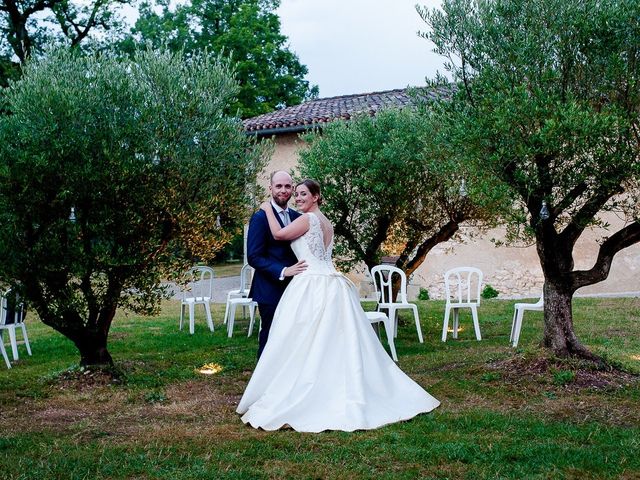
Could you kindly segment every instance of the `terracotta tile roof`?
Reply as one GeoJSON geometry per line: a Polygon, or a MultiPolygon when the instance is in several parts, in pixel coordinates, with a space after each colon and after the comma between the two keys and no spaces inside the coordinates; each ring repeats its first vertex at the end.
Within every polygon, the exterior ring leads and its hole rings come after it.
{"type": "MultiPolygon", "coordinates": [[[[244,120],[245,131],[249,134],[255,134],[262,135],[289,132],[299,132],[338,119],[350,119],[354,114],[367,112],[373,116],[380,108],[396,107],[401,108],[414,102],[407,89],[396,89],[387,91],[340,96],[311,100],[299,105],[293,106],[244,120]]],[[[423,88],[418,91],[421,96],[433,99],[447,95],[445,89],[429,89],[423,88]]]]}

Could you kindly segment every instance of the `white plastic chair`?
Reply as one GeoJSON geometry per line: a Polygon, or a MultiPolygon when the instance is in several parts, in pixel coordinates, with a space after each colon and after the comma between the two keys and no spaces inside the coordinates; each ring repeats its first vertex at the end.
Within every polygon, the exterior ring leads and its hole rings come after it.
{"type": "Polygon", "coordinates": [[[227,301],[227,310],[225,314],[225,322],[227,325],[227,333],[229,338],[232,337],[235,320],[236,308],[241,305],[244,308],[249,308],[250,322],[248,332],[248,338],[252,335],[255,317],[255,311],[258,304],[249,297],[243,298],[233,298],[227,301]]]}
{"type": "Polygon", "coordinates": [[[0,341],[0,353],[1,353],[7,367],[9,369],[11,368],[11,364],[8,358],[4,345],[3,341],[0,341]]]}
{"type": "Polygon", "coordinates": [[[371,324],[377,324],[381,323],[384,325],[390,350],[392,358],[395,362],[398,362],[398,359],[394,342],[394,331],[393,327],[389,318],[385,313],[381,312],[365,312],[367,318],[371,324]]]}
{"type": "MultiPolygon", "coordinates": [[[[247,298],[249,293],[252,273],[254,269],[248,264],[244,264],[241,270],[240,275],[240,287],[237,289],[229,291],[227,295],[227,299],[224,317],[224,322],[226,325],[230,304],[230,300],[238,298],[247,298]]],[[[246,304],[243,308],[243,315],[245,314],[246,304]]]]}
{"type": "Polygon", "coordinates": [[[397,325],[398,321],[397,314],[398,310],[403,309],[408,309],[412,310],[420,343],[423,343],[423,339],[416,305],[408,302],[407,297],[407,281],[405,273],[400,269],[394,266],[388,265],[377,265],[371,269],[371,274],[376,291],[376,295],[378,299],[378,304],[377,311],[384,310],[388,310],[388,316],[392,323],[394,328],[394,337],[397,336],[397,325]],[[396,297],[395,302],[392,297],[393,289],[393,280],[398,277],[400,278],[400,289],[396,297]]]}
{"type": "Polygon", "coordinates": [[[458,267],[447,271],[444,275],[445,279],[445,289],[446,301],[442,335],[442,341],[446,342],[450,313],[453,309],[453,339],[458,338],[459,316],[459,311],[462,307],[471,309],[475,334],[478,341],[482,340],[478,320],[477,308],[480,304],[481,297],[480,295],[483,278],[482,270],[472,267],[458,267]]]}
{"type": "Polygon", "coordinates": [[[6,329],[9,334],[13,359],[18,361],[19,355],[17,345],[16,331],[17,327],[21,329],[28,355],[32,355],[26,328],[24,321],[25,314],[24,309],[24,304],[20,303],[16,304],[13,310],[14,311],[13,318],[8,318],[8,299],[10,290],[1,295],[0,306],[0,342],[2,345],[3,356],[6,363],[10,366],[7,360],[6,351],[4,347],[3,333],[6,329]]]}
{"type": "Polygon", "coordinates": [[[210,305],[212,295],[214,271],[209,267],[203,266],[193,267],[190,273],[191,278],[185,290],[183,290],[181,304],[180,323],[179,328],[182,330],[185,309],[188,305],[189,311],[189,330],[190,334],[194,334],[195,312],[195,305],[202,304],[205,310],[207,322],[210,331],[214,332],[214,325],[212,319],[210,305]]]}
{"type": "MultiPolygon", "coordinates": [[[[8,357],[6,350],[4,346],[4,341],[2,337],[2,330],[0,330],[0,352],[8,369],[11,369],[11,364],[8,357]]],[[[6,313],[5,308],[5,300],[4,296],[0,294],[0,325],[4,325],[6,313]]]]}
{"type": "Polygon", "coordinates": [[[534,311],[544,311],[544,295],[541,295],[540,299],[535,303],[516,303],[514,306],[514,312],[510,340],[513,347],[517,347],[520,335],[522,325],[523,315],[525,310],[534,311]]]}

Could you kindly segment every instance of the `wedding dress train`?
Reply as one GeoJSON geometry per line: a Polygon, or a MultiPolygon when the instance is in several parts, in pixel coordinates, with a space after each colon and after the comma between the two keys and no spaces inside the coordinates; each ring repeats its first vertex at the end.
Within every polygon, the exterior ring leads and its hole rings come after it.
{"type": "Polygon", "coordinates": [[[311,227],[305,234],[292,242],[292,248],[298,259],[306,260],[308,267],[306,271],[294,277],[284,294],[275,313],[267,344],[236,411],[242,415],[242,421],[265,430],[275,430],[287,425],[298,431],[315,432],[326,430],[350,431],[376,428],[386,424],[408,419],[437,407],[440,403],[401,371],[385,351],[362,310],[355,286],[334,268],[331,258],[332,243],[325,249],[320,221],[314,213],[307,213],[311,227]]]}

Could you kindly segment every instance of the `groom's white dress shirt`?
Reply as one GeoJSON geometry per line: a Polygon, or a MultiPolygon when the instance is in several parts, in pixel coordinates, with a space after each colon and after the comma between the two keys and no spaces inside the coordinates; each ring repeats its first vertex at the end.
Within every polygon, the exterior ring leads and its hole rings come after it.
{"type": "MultiPolygon", "coordinates": [[[[275,209],[282,221],[284,226],[290,225],[289,209],[287,208],[284,209],[275,203],[272,198],[271,204],[275,209]]],[[[285,279],[285,275],[284,273],[287,267],[284,267],[281,272],[279,279],[281,281],[285,279]]]]}

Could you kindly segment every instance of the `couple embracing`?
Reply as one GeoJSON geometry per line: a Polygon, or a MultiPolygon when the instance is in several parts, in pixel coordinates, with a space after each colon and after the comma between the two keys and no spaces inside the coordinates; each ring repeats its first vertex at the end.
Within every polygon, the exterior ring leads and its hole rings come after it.
{"type": "Polygon", "coordinates": [[[295,186],[295,200],[299,212],[290,211],[288,204],[293,192],[293,181],[288,173],[280,171],[272,174],[270,183],[271,201],[263,203],[250,222],[247,247],[248,259],[255,270],[250,296],[258,302],[262,322],[257,365],[237,409],[242,416],[242,421],[256,428],[275,430],[287,425],[297,431],[318,432],[325,430],[351,431],[376,428],[386,424],[408,419],[437,407],[440,403],[401,371],[385,351],[361,307],[355,286],[336,270],[332,262],[333,227],[319,208],[321,203],[320,186],[314,180],[304,180],[295,186]]]}

